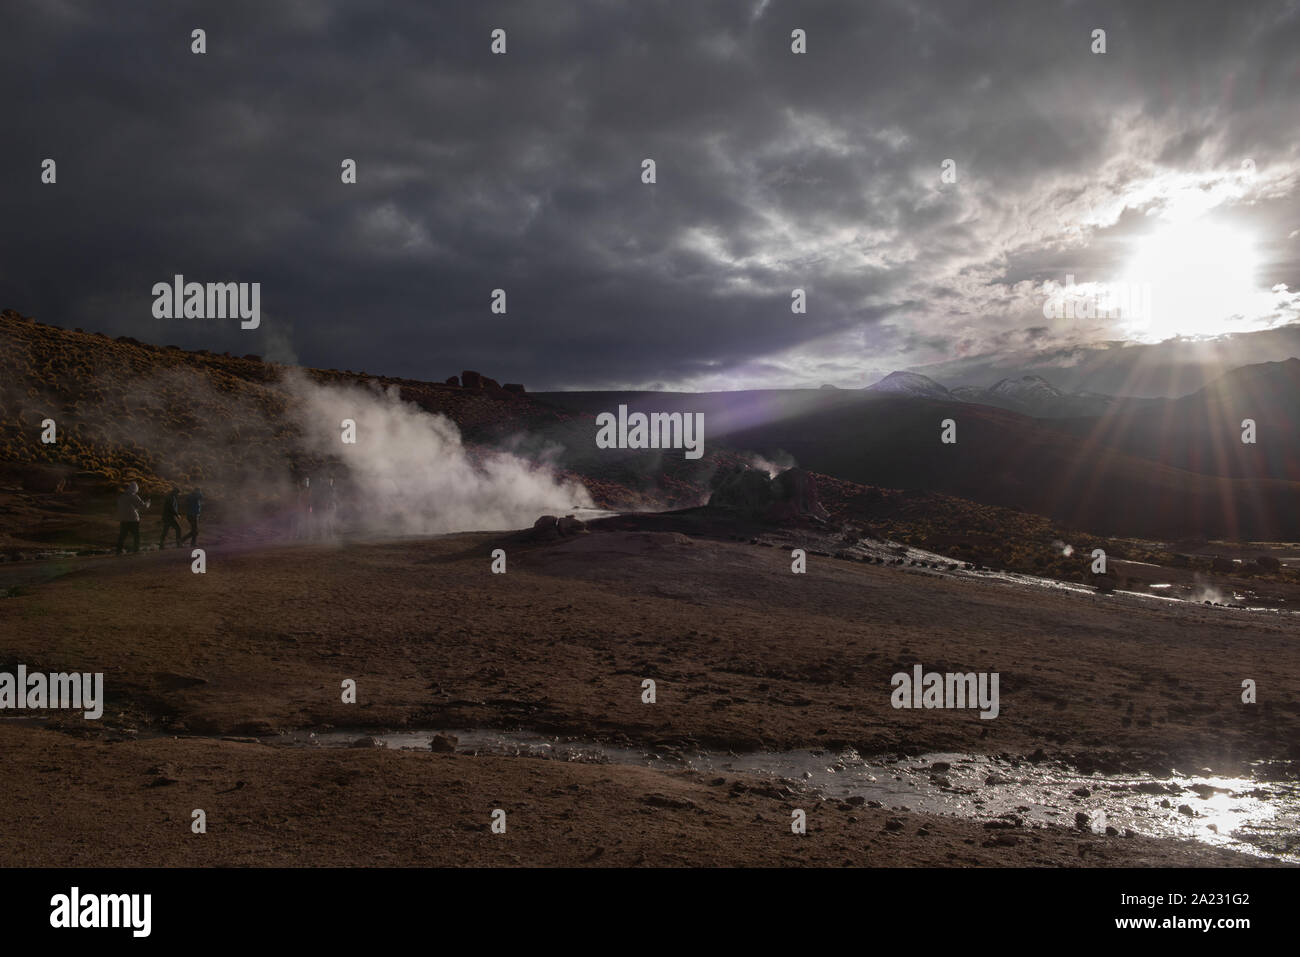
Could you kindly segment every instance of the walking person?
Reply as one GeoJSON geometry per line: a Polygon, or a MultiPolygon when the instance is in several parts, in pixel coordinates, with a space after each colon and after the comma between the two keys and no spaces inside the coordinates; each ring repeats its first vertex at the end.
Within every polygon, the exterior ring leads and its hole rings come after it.
{"type": "Polygon", "coordinates": [[[179,488],[173,486],[164,499],[162,514],[162,531],[159,544],[160,551],[164,546],[169,529],[175,531],[176,547],[180,549],[182,542],[182,535],[179,522],[180,506],[179,497],[180,493],[179,488]]]}
{"type": "Polygon", "coordinates": [[[196,546],[197,538],[199,517],[201,512],[203,497],[200,488],[193,488],[185,499],[185,514],[188,527],[188,537],[191,547],[196,546]]]}
{"type": "Polygon", "coordinates": [[[132,553],[138,553],[140,546],[140,511],[150,508],[150,502],[142,499],[138,496],[139,486],[133,480],[117,498],[117,514],[119,522],[119,534],[116,547],[116,554],[121,556],[128,533],[133,537],[132,553]]]}

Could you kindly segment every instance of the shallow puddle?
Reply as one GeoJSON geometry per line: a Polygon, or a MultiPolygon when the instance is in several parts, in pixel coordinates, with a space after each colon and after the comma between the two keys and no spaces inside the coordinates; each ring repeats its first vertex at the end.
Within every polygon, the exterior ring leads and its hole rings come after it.
{"type": "Polygon", "coordinates": [[[694,770],[707,774],[741,773],[768,776],[797,790],[841,800],[858,797],[887,808],[984,820],[1016,820],[1028,824],[1053,824],[1105,833],[1107,828],[1155,837],[1190,839],[1268,858],[1300,863],[1300,782],[1275,779],[1278,764],[1257,768],[1255,777],[1234,778],[1195,774],[1156,778],[1144,774],[1116,775],[1084,774],[1048,761],[1038,764],[981,755],[938,753],[914,758],[865,761],[852,748],[841,752],[804,750],[739,754],[693,750],[622,748],[574,739],[476,729],[367,735],[363,732],[304,733],[267,739],[270,743],[343,748],[370,736],[390,748],[427,750],[435,733],[455,736],[457,753],[516,756],[694,770]]]}
{"type": "Polygon", "coordinates": [[[1012,571],[963,567],[965,563],[927,550],[883,540],[865,540],[859,544],[837,551],[861,560],[883,559],[885,567],[943,577],[1000,582],[1052,592],[1073,594],[1113,602],[1172,602],[1182,605],[1289,616],[1298,612],[1272,604],[1262,604],[1254,594],[1219,589],[1201,584],[1158,583],[1148,586],[1148,590],[1115,589],[1107,594],[1099,593],[1095,586],[1012,571]]]}

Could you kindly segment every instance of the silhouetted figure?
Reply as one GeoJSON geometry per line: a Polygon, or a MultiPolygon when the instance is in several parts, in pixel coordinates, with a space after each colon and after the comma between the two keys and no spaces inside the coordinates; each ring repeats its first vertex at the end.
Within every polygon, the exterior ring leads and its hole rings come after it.
{"type": "Polygon", "coordinates": [[[150,503],[138,497],[139,483],[131,482],[117,499],[117,511],[119,523],[119,534],[116,547],[116,554],[121,556],[128,533],[133,537],[132,553],[138,553],[140,545],[140,510],[149,508],[150,503]]]}
{"type": "Polygon", "coordinates": [[[191,547],[196,546],[199,518],[201,512],[203,496],[200,489],[194,487],[186,497],[185,506],[185,514],[188,527],[188,537],[191,547]]]}
{"type": "Polygon", "coordinates": [[[180,509],[179,488],[173,486],[164,499],[162,510],[162,530],[159,545],[160,550],[164,547],[169,530],[174,530],[177,548],[181,547],[182,535],[179,520],[180,509]]]}

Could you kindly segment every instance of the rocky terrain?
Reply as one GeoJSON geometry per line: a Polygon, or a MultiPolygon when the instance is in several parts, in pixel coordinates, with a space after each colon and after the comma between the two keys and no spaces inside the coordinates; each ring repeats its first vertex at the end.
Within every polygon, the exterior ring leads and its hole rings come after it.
{"type": "Polygon", "coordinates": [[[43,326],[8,314],[0,322],[8,343],[0,504],[0,670],[103,672],[107,702],[98,722],[64,712],[0,715],[0,761],[5,775],[0,860],[9,865],[218,864],[820,865],[1285,865],[1294,851],[1285,833],[1259,833],[1230,846],[1142,830],[1142,814],[1212,822],[1215,786],[1186,783],[1193,774],[1234,777],[1241,801],[1272,800],[1294,780],[1299,736],[1295,546],[1189,539],[1164,541],[1089,534],[1036,514],[925,489],[879,487],[804,468],[772,467],[748,447],[717,442],[705,458],[596,456],[576,438],[549,462],[612,514],[546,514],[525,527],[449,535],[361,534],[344,522],[327,534],[287,535],[281,499],[246,492],[322,466],[296,434],[294,376],[397,389],[403,401],[456,423],[472,457],[530,448],[528,437],[589,437],[593,413],[466,373],[434,385],[331,370],[285,370],[255,358],[188,353],[43,326]],[[1118,775],[1111,807],[1139,817],[1119,827],[1097,826],[1096,800],[1050,780],[1011,811],[979,810],[1003,772],[964,784],[936,758],[924,783],[940,801],[975,802],[957,815],[825,788],[774,770],[798,753],[826,774],[864,760],[877,770],[945,753],[995,762],[1010,775],[1118,775]],[[187,549],[111,557],[113,492],[128,477],[155,494],[170,482],[202,482],[212,493],[203,528],[207,572],[194,575],[187,549]],[[918,665],[940,671],[999,673],[1001,714],[989,722],[972,710],[894,709],[890,676],[918,665]],[[521,753],[457,743],[455,732],[545,735],[549,751],[521,753]],[[387,733],[441,734],[413,751],[381,746],[387,733]],[[60,421],[57,445],[39,443],[42,418],[60,421]],[[206,811],[209,833],[190,833],[193,809],[206,811]],[[1090,571],[1094,547],[1110,556],[1106,574],[1090,571]],[[1241,702],[1242,679],[1257,682],[1258,703],[1241,702]],[[508,812],[506,835],[489,830],[496,808],[508,812]],[[806,812],[807,835],[790,832],[793,811],[806,812]],[[340,696],[344,681],[356,681],[355,704],[340,696]],[[1033,817],[1042,800],[1056,817],[1033,817]]]}
{"type": "Polygon", "coordinates": [[[48,863],[69,852],[78,863],[282,862],[618,864],[1040,864],[1261,863],[1202,845],[1052,827],[958,819],[831,801],[771,778],[487,755],[350,752],[276,745],[306,731],[368,733],[443,728],[526,730],[670,753],[700,748],[745,753],[805,748],[883,756],[948,751],[1005,755],[1110,773],[1245,772],[1253,761],[1294,761],[1300,733],[1294,624],[1291,620],[1193,605],[1076,594],[831,554],[819,523],[795,521],[750,541],[751,520],[734,509],[705,509],[659,516],[629,516],[500,536],[477,534],[408,542],[211,549],[207,575],[193,575],[182,552],[75,560],[56,577],[0,604],[5,668],[103,670],[108,704],[100,723],[60,714],[39,725],[0,721],[5,740],[7,830],[0,856],[9,863],[48,863]],[[890,706],[890,675],[915,663],[940,670],[998,670],[1002,681],[1001,716],[985,722],[973,711],[896,710],[890,706]],[[203,807],[215,825],[206,845],[193,844],[187,829],[191,808],[203,807]],[[489,814],[508,807],[512,839],[490,844],[489,814]],[[794,843],[788,824],[792,807],[810,810],[810,840],[794,843]],[[792,576],[788,544],[809,546],[809,572],[792,576]],[[1262,694],[1254,707],[1240,701],[1240,677],[1256,679],[1262,694]],[[357,681],[357,704],[341,703],[340,682],[357,681]],[[60,837],[37,845],[18,837],[37,828],[60,837]],[[490,572],[495,548],[506,554],[507,574],[490,572]],[[658,685],[655,704],[641,700],[645,678],[658,685]]]}

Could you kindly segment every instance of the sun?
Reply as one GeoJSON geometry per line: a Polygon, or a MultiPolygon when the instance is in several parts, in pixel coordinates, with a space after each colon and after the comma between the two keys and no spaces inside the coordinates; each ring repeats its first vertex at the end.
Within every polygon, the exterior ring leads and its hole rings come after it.
{"type": "Polygon", "coordinates": [[[1239,227],[1206,219],[1162,226],[1137,240],[1121,281],[1132,291],[1140,290],[1148,296],[1149,308],[1125,320],[1129,336],[1144,341],[1159,341],[1178,336],[1211,336],[1266,327],[1258,319],[1261,309],[1266,309],[1267,293],[1257,287],[1258,262],[1253,236],[1239,227]]]}

